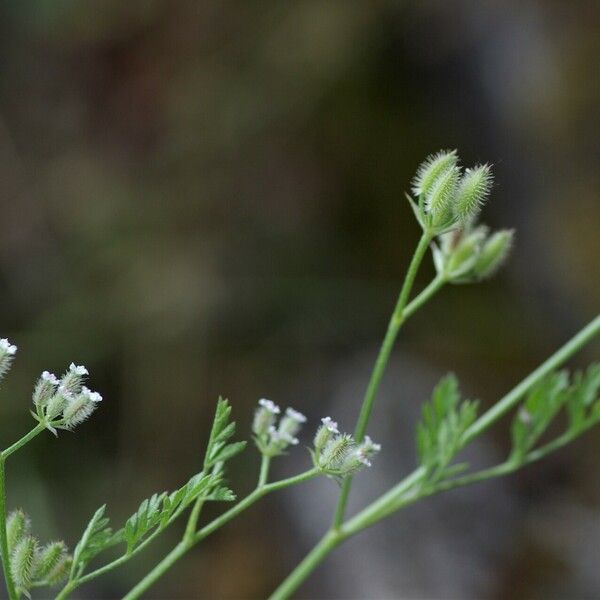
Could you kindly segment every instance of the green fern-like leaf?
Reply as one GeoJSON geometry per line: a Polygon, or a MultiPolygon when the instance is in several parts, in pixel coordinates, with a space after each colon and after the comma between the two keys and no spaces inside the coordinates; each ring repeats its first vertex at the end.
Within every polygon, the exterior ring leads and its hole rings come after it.
{"type": "Polygon", "coordinates": [[[566,392],[569,382],[569,378],[566,370],[549,375],[534,387],[527,396],[525,401],[513,420],[511,430],[513,446],[511,458],[517,462],[521,461],[536,444],[567,400],[568,396],[566,392]]]}
{"type": "Polygon", "coordinates": [[[123,538],[123,530],[113,533],[112,529],[108,527],[109,519],[104,516],[106,505],[103,505],[97,510],[88,524],[80,540],[75,548],[73,555],[72,573],[81,573],[90,560],[103,551],[121,542],[123,538]]]}
{"type": "Polygon", "coordinates": [[[434,478],[439,478],[447,472],[450,463],[460,448],[462,436],[466,430],[475,420],[477,413],[477,402],[466,400],[461,402],[457,378],[451,374],[443,378],[433,391],[431,401],[423,405],[421,422],[417,425],[417,449],[420,462],[434,478]]]}
{"type": "Polygon", "coordinates": [[[230,422],[231,407],[227,399],[219,398],[217,404],[215,416],[205,456],[204,467],[206,471],[218,463],[227,461],[244,449],[246,442],[241,442],[227,443],[235,432],[235,422],[230,422]]]}

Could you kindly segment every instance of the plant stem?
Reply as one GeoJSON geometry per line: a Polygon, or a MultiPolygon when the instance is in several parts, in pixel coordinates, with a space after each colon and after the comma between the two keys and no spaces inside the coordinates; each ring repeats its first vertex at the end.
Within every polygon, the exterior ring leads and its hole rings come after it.
{"type": "Polygon", "coordinates": [[[0,552],[6,586],[10,600],[16,600],[18,596],[10,569],[9,558],[9,552],[6,525],[7,518],[6,501],[6,490],[5,467],[6,459],[45,429],[45,426],[40,423],[16,442],[0,453],[0,552]]]}
{"type": "Polygon", "coordinates": [[[526,392],[535,384],[563,363],[588,342],[600,333],[600,315],[594,319],[522,381],[471,425],[464,434],[461,445],[465,445],[484,431],[515,406],[526,392]]]}
{"type": "MultiPolygon", "coordinates": [[[[373,369],[361,407],[354,434],[355,441],[360,442],[364,437],[376,396],[392,350],[399,331],[406,317],[405,308],[419,267],[428,248],[431,238],[425,231],[420,239],[411,261],[395,307],[389,322],[388,327],[373,369]]],[[[352,478],[347,478],[343,483],[333,519],[332,528],[337,530],[343,521],[350,491],[352,484],[352,478]]],[[[436,282],[436,285],[427,287],[428,292],[419,304],[414,307],[413,312],[441,287],[442,282],[436,282]]]]}
{"type": "Polygon", "coordinates": [[[18,450],[32,439],[42,432],[46,428],[44,424],[38,423],[34,428],[16,442],[4,450],[2,452],[3,457],[6,458],[18,450]]]}
{"type": "MultiPolygon", "coordinates": [[[[237,516],[267,494],[271,492],[304,482],[319,475],[319,469],[314,468],[301,474],[268,484],[258,485],[251,493],[230,509],[205,526],[188,539],[185,538],[134,587],[124,596],[123,600],[133,600],[139,597],[148,589],[180,558],[196,544],[237,516]]],[[[263,467],[268,461],[263,461],[261,468],[261,474],[263,473],[263,467]]],[[[265,474],[268,467],[264,468],[265,474]]]]}
{"type": "Polygon", "coordinates": [[[12,576],[9,561],[9,554],[6,524],[7,517],[6,504],[5,469],[5,458],[4,453],[0,453],[0,551],[6,587],[10,600],[17,600],[18,596],[12,576]]]}
{"type": "MultiPolygon", "coordinates": [[[[336,546],[347,538],[378,522],[392,513],[430,493],[421,494],[417,493],[408,497],[403,496],[420,483],[426,475],[425,467],[419,467],[403,480],[342,525],[327,532],[321,540],[275,591],[269,600],[283,600],[289,597],[336,546]]],[[[568,359],[578,350],[600,333],[600,314],[522,381],[481,417],[466,431],[461,442],[461,447],[479,435],[515,405],[529,389],[568,359]]],[[[509,473],[517,468],[514,463],[508,462],[495,467],[449,482],[447,488],[454,487],[509,473]]],[[[528,464],[541,458],[572,440],[574,436],[566,434],[529,454],[523,464],[528,464]]]]}
{"type": "Polygon", "coordinates": [[[344,536],[340,530],[330,530],[310,552],[305,557],[288,577],[275,591],[268,600],[283,600],[291,595],[304,581],[335,547],[343,541],[344,536]]]}
{"type": "Polygon", "coordinates": [[[263,454],[262,457],[259,478],[258,483],[258,487],[261,487],[265,485],[267,481],[271,458],[268,456],[263,454]]]}

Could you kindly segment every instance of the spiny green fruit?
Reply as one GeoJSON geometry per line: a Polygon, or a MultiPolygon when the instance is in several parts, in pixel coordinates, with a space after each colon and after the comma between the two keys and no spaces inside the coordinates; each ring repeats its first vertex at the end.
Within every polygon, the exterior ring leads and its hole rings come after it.
{"type": "Polygon", "coordinates": [[[12,552],[17,544],[24,536],[29,534],[31,527],[30,519],[28,517],[20,508],[11,512],[8,517],[6,526],[7,528],[7,537],[9,552],[12,552]]]}
{"type": "Polygon", "coordinates": [[[471,218],[478,212],[481,206],[488,196],[491,190],[493,181],[493,177],[490,166],[486,164],[467,169],[461,179],[458,187],[454,209],[456,216],[463,221],[471,218]]]}
{"type": "Polygon", "coordinates": [[[30,587],[32,575],[34,568],[35,559],[38,543],[35,537],[29,535],[22,538],[16,545],[10,557],[10,568],[13,580],[18,588],[22,590],[26,590],[30,587]]]}
{"type": "Polygon", "coordinates": [[[48,577],[67,556],[67,548],[63,541],[55,541],[47,544],[42,548],[38,548],[35,558],[35,568],[33,574],[33,580],[45,581],[48,577]]]}
{"type": "Polygon", "coordinates": [[[412,183],[412,191],[418,197],[422,195],[425,196],[431,191],[438,178],[452,168],[456,166],[458,159],[455,149],[451,151],[442,151],[427,157],[419,167],[412,183]]]}
{"type": "Polygon", "coordinates": [[[440,224],[450,217],[455,199],[460,172],[458,167],[452,166],[437,178],[430,190],[426,195],[425,204],[426,211],[431,215],[431,220],[434,225],[440,224]]]}
{"type": "Polygon", "coordinates": [[[479,278],[485,278],[491,276],[496,272],[506,259],[513,244],[514,234],[514,230],[500,230],[490,236],[484,245],[474,266],[474,273],[479,278]]]}

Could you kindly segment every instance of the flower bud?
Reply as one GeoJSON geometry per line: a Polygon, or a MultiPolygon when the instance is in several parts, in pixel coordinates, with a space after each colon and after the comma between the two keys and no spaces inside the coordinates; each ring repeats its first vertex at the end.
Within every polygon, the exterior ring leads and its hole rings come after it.
{"type": "Polygon", "coordinates": [[[460,180],[458,187],[454,209],[456,216],[463,221],[470,219],[478,213],[481,206],[488,197],[492,187],[493,179],[490,165],[480,165],[472,169],[468,168],[460,180]]]}
{"type": "Polygon", "coordinates": [[[514,237],[514,230],[500,230],[489,237],[484,245],[474,266],[474,272],[479,279],[486,278],[494,274],[500,267],[506,259],[511,249],[514,237]]]}
{"type": "Polygon", "coordinates": [[[91,391],[87,387],[82,386],[81,392],[77,397],[69,399],[66,406],[63,411],[64,427],[68,429],[72,429],[89,418],[96,408],[98,403],[102,400],[102,396],[96,392],[91,391]]]}
{"type": "Polygon", "coordinates": [[[17,346],[10,343],[8,339],[2,338],[0,341],[0,379],[9,370],[17,350],[17,346]]]}
{"type": "Polygon", "coordinates": [[[7,530],[7,540],[9,552],[13,551],[15,547],[22,538],[30,533],[31,525],[30,519],[28,517],[20,508],[11,512],[8,517],[6,526],[7,530]]]}
{"type": "Polygon", "coordinates": [[[37,406],[42,407],[46,405],[50,399],[55,394],[57,386],[59,386],[60,382],[56,376],[48,371],[44,371],[37,382],[33,395],[33,403],[37,406]]]}
{"type": "Polygon", "coordinates": [[[426,196],[433,188],[438,178],[452,168],[456,166],[457,162],[456,150],[446,152],[441,152],[431,155],[425,159],[418,168],[417,173],[412,183],[412,190],[415,196],[426,196]]]}
{"type": "Polygon", "coordinates": [[[61,381],[61,387],[71,394],[75,395],[79,393],[85,376],[89,375],[87,368],[82,365],[76,365],[71,362],[69,369],[63,377],[61,381]]]}
{"type": "Polygon", "coordinates": [[[46,406],[45,414],[47,421],[52,421],[59,417],[68,404],[73,400],[73,395],[60,384],[55,394],[51,397],[46,406]]]}
{"type": "Polygon", "coordinates": [[[339,435],[338,424],[329,417],[321,418],[322,424],[317,431],[314,440],[314,446],[317,453],[320,453],[327,443],[331,438],[333,434],[339,435]]]}
{"type": "Polygon", "coordinates": [[[270,429],[274,424],[276,416],[280,413],[280,409],[276,404],[269,400],[263,398],[258,401],[259,407],[255,412],[252,429],[254,433],[259,437],[267,435],[270,429]]]}
{"type": "Polygon", "coordinates": [[[29,535],[24,537],[18,542],[10,556],[10,568],[13,580],[16,586],[21,590],[26,590],[30,587],[32,574],[34,567],[34,561],[38,545],[37,539],[29,535]]]}
{"type": "Polygon", "coordinates": [[[302,424],[306,422],[306,417],[301,413],[291,408],[287,408],[286,411],[285,416],[281,419],[278,430],[279,435],[284,439],[290,440],[289,443],[296,445],[298,441],[295,436],[299,431],[302,424]]]}

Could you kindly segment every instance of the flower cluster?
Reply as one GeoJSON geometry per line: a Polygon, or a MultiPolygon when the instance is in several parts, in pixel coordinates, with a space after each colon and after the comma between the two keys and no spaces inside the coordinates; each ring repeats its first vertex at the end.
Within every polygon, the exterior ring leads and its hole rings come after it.
{"type": "Polygon", "coordinates": [[[13,344],[6,338],[2,338],[0,341],[0,378],[9,370],[17,350],[17,346],[13,344]]]}
{"type": "Polygon", "coordinates": [[[102,397],[99,393],[92,391],[83,384],[84,379],[89,371],[83,366],[71,363],[68,370],[60,379],[48,371],[42,373],[35,387],[33,394],[33,403],[37,412],[32,413],[37,420],[46,425],[49,430],[56,434],[56,428],[67,429],[72,429],[87,419],[95,410],[102,397]]]}
{"type": "Polygon", "coordinates": [[[284,415],[280,418],[281,408],[270,400],[260,399],[254,416],[253,427],[254,439],[261,453],[267,456],[272,457],[282,454],[288,446],[300,443],[296,436],[306,421],[305,416],[292,408],[287,408],[284,415]]]}
{"type": "Polygon", "coordinates": [[[471,220],[477,215],[483,203],[489,195],[493,179],[490,166],[486,164],[468,168],[463,173],[458,163],[458,154],[454,151],[440,152],[430,156],[421,164],[412,183],[412,189],[417,201],[408,198],[423,229],[433,235],[439,235],[471,220]]]}
{"type": "Polygon", "coordinates": [[[19,592],[29,596],[29,588],[45,585],[55,585],[67,577],[71,567],[72,559],[68,552],[65,544],[61,541],[57,541],[41,546],[36,538],[31,535],[31,523],[26,514],[21,510],[15,510],[8,516],[6,525],[7,533],[7,544],[9,552],[9,562],[12,578],[19,592]]]}
{"type": "Polygon", "coordinates": [[[329,417],[321,419],[322,424],[317,431],[314,440],[313,460],[316,466],[327,474],[342,478],[352,475],[365,466],[371,466],[371,458],[381,450],[381,445],[374,442],[367,436],[358,444],[351,435],[339,432],[338,424],[329,417]]]}

